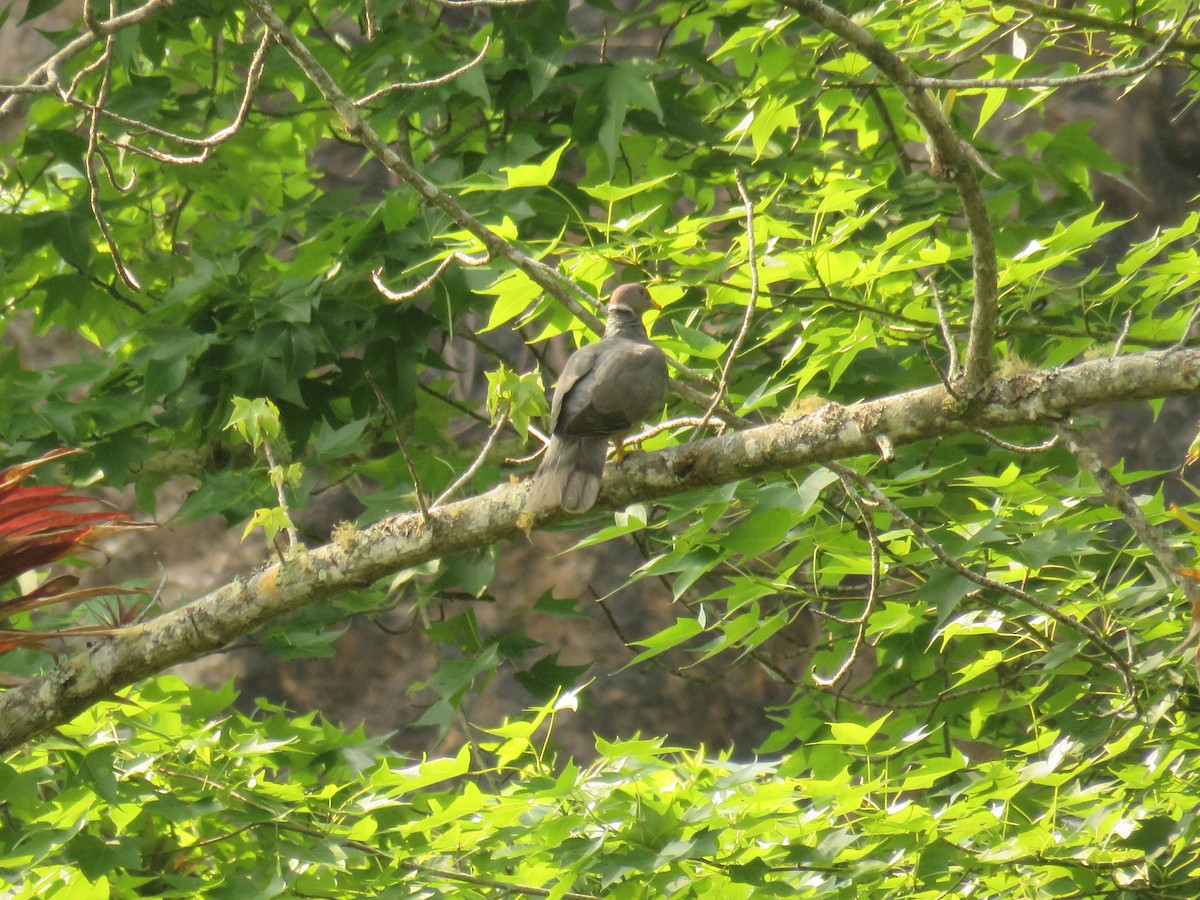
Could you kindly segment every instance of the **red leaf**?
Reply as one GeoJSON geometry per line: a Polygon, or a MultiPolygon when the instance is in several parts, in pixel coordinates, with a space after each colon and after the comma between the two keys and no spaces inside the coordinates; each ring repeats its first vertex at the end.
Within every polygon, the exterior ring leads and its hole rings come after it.
{"type": "MultiPolygon", "coordinates": [[[[82,451],[59,450],[0,471],[0,585],[21,575],[89,547],[89,539],[147,524],[129,521],[129,515],[116,509],[97,511],[74,511],[66,507],[96,503],[92,498],[68,492],[66,487],[54,485],[22,486],[24,479],[40,464],[82,451]]],[[[130,595],[145,596],[146,590],[103,587],[77,589],[78,579],[69,574],[52,579],[21,596],[0,603],[0,621],[52,604],[77,603],[96,597],[109,596],[116,597],[118,626],[137,616],[138,604],[127,610],[119,598],[130,595]]],[[[0,655],[19,646],[43,649],[46,639],[72,635],[105,635],[115,633],[121,629],[102,625],[85,625],[46,631],[22,631],[0,630],[0,655]]]]}

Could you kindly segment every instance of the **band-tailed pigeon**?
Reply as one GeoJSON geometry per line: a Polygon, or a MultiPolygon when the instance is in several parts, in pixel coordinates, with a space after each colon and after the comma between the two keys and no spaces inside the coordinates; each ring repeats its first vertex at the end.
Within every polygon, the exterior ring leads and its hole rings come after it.
{"type": "Polygon", "coordinates": [[[566,362],[553,395],[550,420],[551,441],[534,478],[525,511],[535,513],[558,507],[576,514],[590,509],[599,492],[609,438],[615,438],[618,462],[623,454],[622,440],[634,426],[660,408],[668,382],[666,357],[650,340],[640,317],[652,307],[658,308],[645,287],[636,283],[619,286],[610,299],[604,336],[597,342],[580,348],[566,362]]]}

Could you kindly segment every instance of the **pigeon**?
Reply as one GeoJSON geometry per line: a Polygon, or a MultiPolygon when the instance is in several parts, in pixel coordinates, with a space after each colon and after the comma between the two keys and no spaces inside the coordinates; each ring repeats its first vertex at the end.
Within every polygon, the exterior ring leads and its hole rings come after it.
{"type": "Polygon", "coordinates": [[[532,483],[525,509],[531,515],[559,507],[572,514],[585,513],[597,501],[609,440],[615,439],[617,463],[623,458],[623,438],[637,425],[660,409],[669,381],[665,354],[651,342],[640,317],[652,307],[659,308],[642,284],[623,284],[614,291],[610,299],[604,335],[599,341],[582,347],[566,361],[553,395],[550,419],[550,442],[532,483]]]}

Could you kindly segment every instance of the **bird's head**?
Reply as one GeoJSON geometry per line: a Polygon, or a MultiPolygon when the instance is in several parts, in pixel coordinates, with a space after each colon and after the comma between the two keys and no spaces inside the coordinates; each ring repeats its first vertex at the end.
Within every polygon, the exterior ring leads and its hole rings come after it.
{"type": "Polygon", "coordinates": [[[613,293],[610,299],[608,307],[610,311],[621,309],[629,311],[639,317],[651,308],[660,309],[659,304],[654,301],[646,287],[640,284],[632,283],[619,286],[613,293]]]}

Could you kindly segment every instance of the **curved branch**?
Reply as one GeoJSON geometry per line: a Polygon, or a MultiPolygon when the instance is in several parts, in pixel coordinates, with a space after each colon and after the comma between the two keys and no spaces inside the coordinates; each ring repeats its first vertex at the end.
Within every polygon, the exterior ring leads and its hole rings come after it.
{"type": "Polygon", "coordinates": [[[760,290],[759,279],[759,265],[754,232],[754,210],[753,203],[748,194],[740,171],[735,171],[735,184],[745,209],[745,223],[747,247],[747,264],[749,268],[750,291],[740,328],[728,350],[711,402],[707,407],[697,432],[705,427],[724,397],[728,387],[731,372],[741,347],[749,333],[760,290]]]}
{"type": "MultiPolygon", "coordinates": [[[[382,577],[449,554],[483,547],[518,533],[527,485],[504,483],[489,492],[432,510],[426,520],[417,512],[390,517],[361,532],[237,580],[117,637],[102,639],[0,697],[0,752],[6,751],[144,677],[211,652],[278,617],[348,589],[366,586],[382,577]]],[[[1058,422],[1075,409],[1118,399],[1126,401],[1189,393],[1200,389],[1200,348],[1146,352],[995,379],[971,405],[957,402],[941,384],[848,406],[829,404],[797,420],[776,423],[634,457],[607,469],[596,510],[602,510],[790,468],[875,452],[877,436],[884,434],[897,446],[974,429],[1058,422]]],[[[536,517],[540,526],[569,517],[559,509],[536,517]]]]}
{"type": "Polygon", "coordinates": [[[486,36],[483,46],[477,55],[472,60],[457,68],[440,76],[414,82],[398,82],[390,84],[354,101],[353,105],[357,108],[367,105],[375,100],[394,92],[406,90],[419,90],[447,83],[462,74],[479,64],[484,58],[490,46],[491,38],[486,36]]]}
{"type": "Polygon", "coordinates": [[[0,84],[0,96],[7,95],[0,105],[0,117],[9,112],[18,96],[25,93],[48,93],[54,91],[59,83],[59,68],[66,61],[94,44],[123,30],[146,20],[175,4],[179,0],[149,0],[144,5],[99,23],[98,31],[89,30],[58,50],[39,65],[19,84],[0,84]]]}
{"type": "Polygon", "coordinates": [[[389,145],[369,124],[351,99],[266,0],[246,0],[246,4],[272,33],[339,116],[347,132],[362,143],[385,167],[419,195],[477,238],[491,256],[506,259],[560,302],[597,334],[603,331],[599,318],[582,304],[572,282],[549,266],[527,255],[505,240],[468,212],[458,201],[431,182],[389,145]]]}
{"type": "Polygon", "coordinates": [[[994,238],[984,199],[973,166],[974,151],[969,149],[951,126],[941,108],[921,85],[919,80],[899,56],[854,21],[817,0],[780,0],[783,5],[800,13],[838,36],[864,55],[902,94],[928,137],[932,153],[931,168],[934,175],[952,181],[959,195],[972,244],[973,292],[974,298],[963,377],[962,393],[970,397],[981,391],[992,370],[993,347],[998,315],[998,271],[994,238]]]}

